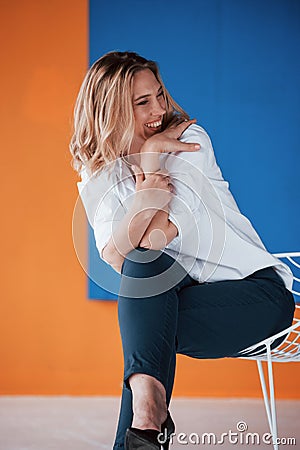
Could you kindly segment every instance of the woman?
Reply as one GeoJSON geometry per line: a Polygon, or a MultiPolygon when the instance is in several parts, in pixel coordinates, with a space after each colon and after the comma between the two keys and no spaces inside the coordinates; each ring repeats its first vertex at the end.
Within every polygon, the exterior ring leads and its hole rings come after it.
{"type": "Polygon", "coordinates": [[[96,244],[101,258],[122,275],[118,303],[118,310],[124,357],[124,381],[120,416],[114,448],[139,449],[151,449],[168,448],[170,435],[175,429],[168,409],[174,380],[176,352],[195,358],[216,358],[237,356],[239,351],[288,327],[292,321],[294,310],[294,301],[291,293],[292,275],[288,267],[268,253],[248,219],[241,214],[217,165],[210,140],[204,129],[196,125],[172,98],[164,86],[156,64],[131,52],[111,52],[96,61],[87,73],[79,93],[75,109],[75,129],[70,148],[75,169],[80,173],[82,180],[78,186],[89,220],[94,230],[96,244]]]}

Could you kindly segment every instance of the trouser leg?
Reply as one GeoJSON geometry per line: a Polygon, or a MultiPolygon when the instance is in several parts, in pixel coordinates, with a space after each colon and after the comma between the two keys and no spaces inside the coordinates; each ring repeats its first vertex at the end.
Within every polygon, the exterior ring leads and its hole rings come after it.
{"type": "MultiPolygon", "coordinates": [[[[121,404],[119,416],[119,421],[115,440],[114,449],[124,449],[124,437],[126,429],[130,427],[133,419],[132,404],[132,392],[130,388],[123,382],[122,396],[121,400],[121,404]]],[[[174,382],[176,359],[175,347],[171,358],[167,384],[166,385],[166,400],[167,406],[169,406],[174,382]]]]}
{"type": "MultiPolygon", "coordinates": [[[[285,329],[291,325],[293,318],[295,306],[293,295],[286,289],[282,280],[271,267],[260,270],[242,280],[226,281],[188,286],[181,290],[179,297],[179,305],[177,335],[178,345],[176,352],[196,358],[218,358],[239,356],[238,352],[285,329]]],[[[277,346],[284,337],[274,342],[273,347],[277,346]]]]}
{"type": "Polygon", "coordinates": [[[132,393],[131,388],[127,386],[125,382],[123,382],[122,396],[121,400],[121,404],[119,413],[119,417],[115,441],[113,449],[115,450],[120,449],[124,449],[124,440],[126,431],[131,425],[133,417],[132,404],[132,393]]]}
{"type": "Polygon", "coordinates": [[[163,252],[147,251],[139,248],[128,254],[122,268],[122,275],[118,305],[118,315],[124,355],[124,382],[120,415],[114,449],[123,447],[125,432],[131,425],[133,415],[132,410],[132,397],[128,379],[134,373],[143,373],[153,376],[161,382],[166,390],[167,404],[170,400],[173,386],[175,370],[175,339],[177,326],[178,306],[178,293],[181,288],[194,282],[179,265],[169,256],[163,252]]]}

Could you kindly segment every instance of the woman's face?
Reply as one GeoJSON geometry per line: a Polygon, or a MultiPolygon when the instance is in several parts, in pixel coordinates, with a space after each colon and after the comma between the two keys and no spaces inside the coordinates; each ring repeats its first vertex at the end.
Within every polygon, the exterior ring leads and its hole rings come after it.
{"type": "Polygon", "coordinates": [[[166,111],[162,87],[151,70],[149,68],[136,73],[133,78],[133,106],[135,121],[135,129],[134,136],[135,140],[141,144],[150,137],[161,130],[162,118],[166,111]]]}

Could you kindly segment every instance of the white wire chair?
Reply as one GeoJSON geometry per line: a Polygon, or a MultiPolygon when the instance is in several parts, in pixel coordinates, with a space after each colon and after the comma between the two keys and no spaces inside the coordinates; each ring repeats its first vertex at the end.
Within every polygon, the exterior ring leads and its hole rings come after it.
{"type": "MultiPolygon", "coordinates": [[[[240,354],[239,358],[251,359],[257,361],[258,370],[260,379],[265,406],[269,425],[273,441],[274,450],[279,450],[278,442],[276,410],[275,403],[274,382],[272,364],[274,362],[291,362],[300,361],[300,319],[296,317],[300,311],[300,305],[296,305],[295,313],[292,325],[288,328],[266,339],[239,352],[240,354]],[[266,383],[262,365],[262,360],[267,362],[268,383],[269,393],[267,391],[266,383]],[[287,335],[283,342],[280,343],[278,347],[271,349],[273,341],[285,335],[287,335]],[[252,356],[246,356],[249,352],[252,356]]],[[[300,269],[300,264],[293,259],[300,256],[300,252],[294,252],[290,253],[282,253],[273,255],[281,259],[286,259],[290,262],[290,266],[293,272],[294,278],[293,288],[296,283],[300,283],[300,279],[294,275],[295,270],[300,269]]],[[[300,291],[293,289],[293,295],[300,296],[300,291]]]]}

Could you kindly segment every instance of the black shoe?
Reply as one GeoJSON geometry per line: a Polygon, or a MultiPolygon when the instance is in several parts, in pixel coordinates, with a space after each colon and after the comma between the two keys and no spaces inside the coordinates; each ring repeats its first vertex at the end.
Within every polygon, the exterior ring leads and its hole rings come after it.
{"type": "Polygon", "coordinates": [[[161,446],[158,442],[158,436],[160,432],[156,430],[148,429],[142,430],[132,427],[127,429],[125,437],[125,450],[161,450],[161,446]]]}
{"type": "Polygon", "coordinates": [[[147,429],[143,430],[131,427],[127,429],[125,437],[125,450],[161,450],[161,445],[163,448],[163,450],[168,450],[170,441],[170,436],[175,430],[175,426],[173,421],[168,410],[168,414],[166,419],[161,426],[161,432],[151,429],[147,429]]]}

